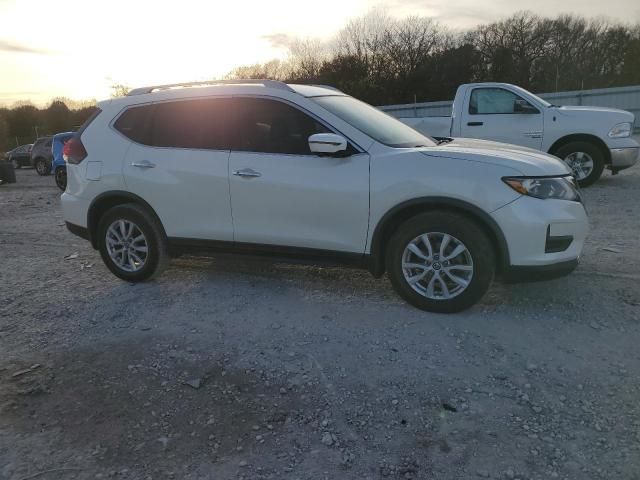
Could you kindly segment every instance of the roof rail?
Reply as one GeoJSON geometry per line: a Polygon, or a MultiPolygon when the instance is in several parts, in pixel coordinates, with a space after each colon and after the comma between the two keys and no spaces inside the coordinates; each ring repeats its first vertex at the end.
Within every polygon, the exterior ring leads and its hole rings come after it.
{"type": "Polygon", "coordinates": [[[319,84],[308,84],[308,86],[319,87],[328,89],[341,93],[345,93],[343,92],[337,88],[329,85],[319,84]]]}
{"type": "Polygon", "coordinates": [[[295,92],[290,86],[283,82],[274,80],[262,79],[239,79],[237,80],[221,80],[201,81],[181,83],[158,85],[136,88],[129,91],[128,96],[138,95],[151,93],[157,90],[164,90],[173,88],[201,86],[215,85],[234,84],[240,85],[243,84],[261,84],[266,87],[275,88],[291,92],[295,92]]]}

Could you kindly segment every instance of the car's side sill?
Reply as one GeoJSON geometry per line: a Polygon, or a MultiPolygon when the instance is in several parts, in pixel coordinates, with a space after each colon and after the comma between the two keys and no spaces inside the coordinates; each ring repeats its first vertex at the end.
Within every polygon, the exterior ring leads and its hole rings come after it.
{"type": "Polygon", "coordinates": [[[287,262],[319,265],[346,266],[369,269],[369,256],[364,254],[347,252],[297,247],[210,240],[192,239],[188,238],[168,237],[171,256],[188,255],[205,256],[226,253],[271,257],[286,260],[287,262]]]}

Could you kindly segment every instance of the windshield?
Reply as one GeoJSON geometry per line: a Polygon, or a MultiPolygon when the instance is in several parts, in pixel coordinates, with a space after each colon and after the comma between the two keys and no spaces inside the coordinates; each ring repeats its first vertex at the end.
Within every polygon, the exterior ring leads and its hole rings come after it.
{"type": "Polygon", "coordinates": [[[520,87],[514,86],[516,90],[518,90],[523,93],[525,94],[525,99],[527,94],[528,95],[532,97],[533,97],[541,104],[545,107],[549,107],[553,106],[553,105],[540,97],[520,87]]]}
{"type": "Polygon", "coordinates": [[[406,148],[422,146],[435,146],[436,144],[433,140],[423,135],[391,116],[367,104],[349,96],[322,96],[311,98],[317,103],[327,110],[375,140],[388,146],[396,148],[406,148]]]}

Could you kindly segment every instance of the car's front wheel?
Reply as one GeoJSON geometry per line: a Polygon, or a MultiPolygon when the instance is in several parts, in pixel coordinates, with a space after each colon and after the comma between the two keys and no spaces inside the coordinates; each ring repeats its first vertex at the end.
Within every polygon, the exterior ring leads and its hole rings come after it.
{"type": "Polygon", "coordinates": [[[15,158],[11,160],[12,164],[14,169],[19,169],[21,165],[20,166],[20,162],[16,159],[15,158]]]}
{"type": "Polygon", "coordinates": [[[123,280],[135,282],[142,281],[162,272],[168,263],[168,252],[166,236],[158,220],[144,208],[136,204],[126,204],[113,207],[102,216],[97,229],[99,251],[104,262],[111,272],[123,280]]]}
{"type": "Polygon", "coordinates": [[[492,245],[484,231],[475,222],[464,216],[453,212],[428,212],[414,217],[404,222],[391,238],[386,255],[386,268],[393,286],[400,296],[413,305],[424,310],[441,313],[452,313],[461,311],[478,302],[488,290],[494,276],[496,264],[495,255],[492,245]]]}
{"type": "Polygon", "coordinates": [[[56,185],[63,191],[67,190],[66,189],[67,183],[67,175],[66,168],[62,167],[58,167],[55,172],[55,179],[56,185]]]}
{"type": "Polygon", "coordinates": [[[39,158],[35,160],[34,166],[38,174],[38,175],[43,176],[49,175],[50,171],[50,167],[48,161],[43,158],[39,158]]]}

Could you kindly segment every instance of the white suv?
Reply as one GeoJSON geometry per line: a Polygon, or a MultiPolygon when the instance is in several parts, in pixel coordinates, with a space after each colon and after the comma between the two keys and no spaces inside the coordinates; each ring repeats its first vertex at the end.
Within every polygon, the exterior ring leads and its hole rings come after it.
{"type": "Polygon", "coordinates": [[[411,304],[428,311],[456,312],[475,304],[486,292],[495,274],[508,278],[532,279],[567,274],[576,267],[588,228],[587,216],[568,166],[553,156],[529,149],[484,141],[429,138],[376,109],[330,87],[293,85],[272,81],[242,81],[148,87],[134,90],[128,96],[99,103],[99,110],[67,145],[68,186],[61,199],[68,230],[91,241],[112,273],[128,281],[142,281],[161,271],[172,255],[188,252],[230,251],[337,262],[366,267],[376,278],[387,272],[396,291],[411,304]]]}

